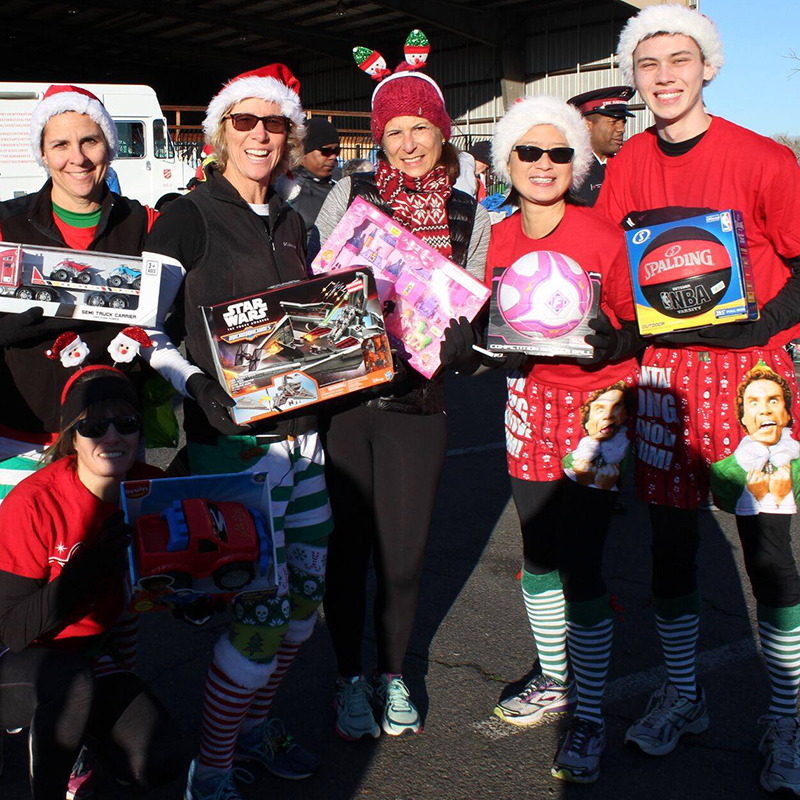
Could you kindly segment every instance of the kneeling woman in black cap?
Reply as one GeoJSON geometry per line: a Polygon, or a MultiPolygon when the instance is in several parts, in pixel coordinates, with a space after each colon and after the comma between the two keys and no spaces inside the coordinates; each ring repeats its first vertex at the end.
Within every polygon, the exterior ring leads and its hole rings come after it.
{"type": "Polygon", "coordinates": [[[120,371],[95,365],[73,375],[61,396],[61,434],[48,455],[49,464],[13,488],[0,509],[0,638],[8,648],[0,656],[0,728],[30,727],[30,775],[34,800],[64,800],[72,764],[85,741],[115,772],[147,789],[173,778],[184,766],[180,734],[160,702],[123,662],[115,643],[114,627],[124,610],[126,556],[129,530],[118,510],[121,482],[127,478],[158,477],[159,471],[136,462],[141,426],[139,401],[132,384],[120,371]]]}

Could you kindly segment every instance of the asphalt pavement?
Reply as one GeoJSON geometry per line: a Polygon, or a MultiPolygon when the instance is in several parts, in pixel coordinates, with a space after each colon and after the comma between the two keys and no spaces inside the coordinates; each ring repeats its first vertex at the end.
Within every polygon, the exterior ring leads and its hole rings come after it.
{"type": "MultiPolygon", "coordinates": [[[[758,717],[766,710],[769,695],[766,673],[757,650],[755,613],[732,517],[718,512],[703,513],[700,569],[703,611],[699,649],[700,676],[708,697],[712,725],[704,735],[684,739],[677,751],[663,758],[648,757],[623,747],[624,730],[643,712],[649,694],[664,678],[649,597],[649,533],[645,509],[636,499],[629,479],[621,494],[628,512],[615,515],[605,555],[605,575],[620,607],[607,694],[608,739],[599,782],[590,786],[570,785],[551,779],[549,769],[562,725],[557,723],[521,730],[498,721],[490,712],[503,691],[532,671],[536,656],[515,577],[522,561],[518,524],[510,496],[502,438],[503,376],[497,373],[474,378],[448,379],[450,446],[428,548],[420,609],[406,665],[406,679],[425,718],[425,731],[418,737],[349,743],[336,736],[331,702],[336,669],[323,617],[287,676],[274,708],[298,740],[321,758],[321,771],[308,781],[282,781],[255,769],[255,783],[241,786],[243,798],[423,800],[505,798],[584,798],[591,800],[714,798],[741,800],[768,796],[759,788],[758,717]]],[[[213,643],[227,623],[223,614],[197,630],[160,613],[143,618],[138,667],[183,726],[188,743],[198,742],[203,682],[213,643]]],[[[6,767],[0,779],[1,800],[27,799],[25,735],[3,735],[6,767]]],[[[101,775],[101,798],[131,798],[138,796],[101,775]]],[[[178,782],[146,795],[154,800],[181,799],[184,785],[178,782]]],[[[171,454],[160,452],[156,459],[165,464],[171,454]]],[[[375,639],[369,634],[368,654],[375,639]]]]}

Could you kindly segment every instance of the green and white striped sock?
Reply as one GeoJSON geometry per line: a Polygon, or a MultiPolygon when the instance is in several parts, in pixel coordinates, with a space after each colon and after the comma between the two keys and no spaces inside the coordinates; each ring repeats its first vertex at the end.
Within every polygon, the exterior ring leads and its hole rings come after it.
{"type": "Polygon", "coordinates": [[[757,611],[759,636],[770,679],[772,693],[769,713],[778,716],[797,716],[798,687],[800,683],[800,605],[786,608],[769,608],[759,603],[757,611]]]}
{"type": "Polygon", "coordinates": [[[674,685],[680,695],[694,700],[697,695],[696,660],[696,649],[699,631],[700,594],[696,591],[689,595],[667,600],[653,596],[653,603],[656,613],[656,625],[661,645],[669,681],[674,685]]]}
{"type": "Polygon", "coordinates": [[[542,674],[566,684],[568,678],[566,642],[565,601],[560,579],[557,571],[538,575],[530,573],[523,569],[521,583],[524,603],[538,653],[539,663],[542,674]]]}

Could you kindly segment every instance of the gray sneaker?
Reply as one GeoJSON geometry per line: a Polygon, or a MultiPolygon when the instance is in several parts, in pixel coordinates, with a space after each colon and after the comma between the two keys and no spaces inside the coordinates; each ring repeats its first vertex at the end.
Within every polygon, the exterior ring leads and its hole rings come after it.
{"type": "Polygon", "coordinates": [[[760,718],[759,723],[767,726],[758,749],[765,757],[765,763],[761,773],[760,781],[763,788],[769,792],[789,791],[800,797],[800,723],[796,717],[777,717],[768,715],[760,718]]]}
{"type": "Polygon", "coordinates": [[[700,734],[710,726],[704,690],[699,689],[697,699],[693,701],[680,695],[676,687],[672,684],[667,682],[654,692],[651,696],[644,716],[632,725],[628,730],[625,737],[625,744],[633,744],[649,755],[666,755],[674,750],[682,736],[687,733],[700,734]]]}
{"type": "Polygon", "coordinates": [[[551,769],[551,776],[565,781],[579,783],[592,783],[598,780],[600,759],[606,740],[604,724],[574,716],[567,731],[563,735],[551,769]]]}
{"type": "Polygon", "coordinates": [[[504,722],[519,726],[532,726],[567,713],[578,700],[574,683],[565,684],[544,674],[539,674],[530,680],[521,692],[503,700],[496,705],[493,713],[504,722]]]}

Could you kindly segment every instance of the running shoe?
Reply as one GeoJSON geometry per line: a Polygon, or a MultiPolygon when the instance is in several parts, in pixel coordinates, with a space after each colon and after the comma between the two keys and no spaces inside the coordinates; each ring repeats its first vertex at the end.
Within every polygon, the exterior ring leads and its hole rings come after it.
{"type": "Polygon", "coordinates": [[[338,678],[336,685],[333,707],[337,715],[336,730],[340,737],[348,741],[356,741],[367,735],[378,739],[381,731],[380,726],[376,723],[370,703],[373,692],[372,688],[362,674],[352,678],[338,678]]]}
{"type": "Polygon", "coordinates": [[[567,730],[562,737],[551,768],[551,776],[565,781],[579,783],[593,783],[598,779],[600,759],[606,740],[604,724],[578,717],[573,717],[567,730]]]}
{"type": "Polygon", "coordinates": [[[81,750],[73,766],[71,774],[68,782],[66,796],[67,800],[87,800],[95,795],[94,786],[93,771],[88,765],[86,759],[86,749],[84,746],[81,750]]]}
{"type": "Polygon", "coordinates": [[[645,715],[631,726],[626,733],[625,742],[636,745],[644,752],[650,755],[665,755],[673,751],[683,735],[689,733],[698,734],[703,732],[710,726],[705,695],[702,689],[698,689],[697,699],[693,701],[681,695],[673,684],[666,682],[650,696],[645,715]]]}
{"type": "Polygon", "coordinates": [[[317,758],[294,740],[291,734],[287,732],[281,720],[274,718],[238,737],[233,759],[238,762],[255,762],[266,768],[271,774],[285,779],[298,780],[310,777],[320,766],[317,758]]]}
{"type": "Polygon", "coordinates": [[[767,725],[759,746],[760,752],[766,757],[760,780],[762,787],[769,792],[788,791],[800,797],[800,721],[795,717],[778,717],[767,715],[758,720],[760,724],[767,725]]]}
{"type": "Polygon", "coordinates": [[[419,712],[411,700],[409,691],[403,680],[402,675],[396,674],[383,673],[375,678],[375,689],[378,700],[382,704],[381,727],[385,733],[391,736],[401,736],[407,734],[417,734],[421,732],[422,728],[419,712]]]}
{"type": "Polygon", "coordinates": [[[568,713],[578,700],[574,683],[565,684],[542,673],[532,678],[519,693],[499,702],[495,707],[493,713],[503,721],[519,726],[527,726],[536,725],[549,719],[568,713]]]}
{"type": "Polygon", "coordinates": [[[213,771],[201,776],[196,775],[196,760],[192,760],[187,779],[187,784],[183,800],[243,800],[234,781],[234,778],[246,784],[254,783],[253,775],[243,768],[235,768],[230,771],[213,771]]]}

